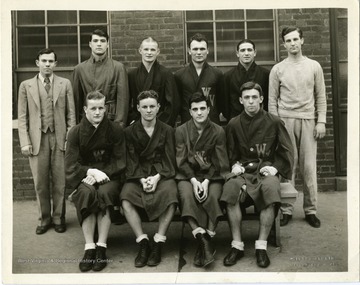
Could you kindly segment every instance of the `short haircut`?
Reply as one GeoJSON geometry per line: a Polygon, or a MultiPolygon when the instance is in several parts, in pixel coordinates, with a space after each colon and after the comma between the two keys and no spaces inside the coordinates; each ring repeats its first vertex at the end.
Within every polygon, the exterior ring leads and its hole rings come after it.
{"type": "Polygon", "coordinates": [[[240,41],[237,45],[237,51],[239,51],[240,45],[245,43],[249,43],[252,44],[254,51],[256,48],[255,49],[255,44],[252,40],[246,39],[244,39],[240,41]]]}
{"type": "Polygon", "coordinates": [[[188,45],[190,49],[190,46],[193,40],[194,41],[199,41],[197,42],[205,41],[208,48],[208,41],[206,37],[203,34],[197,33],[196,34],[192,36],[189,40],[188,45]]]}
{"type": "Polygon", "coordinates": [[[287,26],[283,28],[281,34],[282,39],[284,42],[284,39],[285,35],[286,35],[294,31],[297,31],[299,34],[301,40],[303,37],[303,33],[301,29],[297,27],[293,26],[287,26]]]}
{"type": "Polygon", "coordinates": [[[90,43],[92,40],[92,36],[95,35],[99,36],[100,37],[105,37],[107,42],[109,40],[109,36],[106,31],[104,31],[100,29],[96,29],[90,34],[90,40],[89,38],[90,43]]]}
{"type": "Polygon", "coordinates": [[[153,37],[145,37],[147,38],[143,38],[142,42],[141,40],[140,48],[142,44],[144,42],[155,42],[157,45],[159,49],[159,42],[153,37]]]}
{"type": "Polygon", "coordinates": [[[155,99],[158,103],[158,97],[159,97],[156,91],[152,90],[148,90],[140,92],[138,96],[137,97],[137,103],[139,106],[140,101],[148,98],[152,98],[155,99]]]}
{"type": "Polygon", "coordinates": [[[54,54],[54,58],[56,62],[57,60],[57,56],[53,49],[47,48],[43,48],[45,49],[40,50],[37,55],[36,59],[39,60],[40,56],[44,54],[49,54],[53,53],[54,54]]]}
{"type": "Polygon", "coordinates": [[[85,102],[85,106],[87,106],[89,100],[100,100],[105,99],[105,95],[103,95],[100,91],[96,90],[97,91],[92,91],[87,94],[85,102]]]}
{"type": "Polygon", "coordinates": [[[205,101],[208,108],[209,106],[210,108],[210,103],[208,99],[203,93],[199,92],[195,92],[194,95],[193,93],[189,100],[189,107],[191,110],[191,104],[193,103],[197,103],[205,101]]]}
{"type": "Polygon", "coordinates": [[[247,90],[251,90],[254,89],[258,91],[261,97],[262,95],[263,97],[263,92],[261,87],[258,83],[251,81],[244,83],[240,88],[240,97],[242,97],[242,95],[243,91],[247,90]]]}

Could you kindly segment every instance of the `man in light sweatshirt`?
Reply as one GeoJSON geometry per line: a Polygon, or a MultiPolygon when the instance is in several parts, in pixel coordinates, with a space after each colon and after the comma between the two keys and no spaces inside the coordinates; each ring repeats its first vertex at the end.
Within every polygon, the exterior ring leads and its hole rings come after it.
{"type": "MultiPolygon", "coordinates": [[[[268,109],[270,113],[277,115],[284,121],[286,128],[290,135],[294,149],[294,166],[292,178],[292,184],[295,185],[296,168],[298,164],[303,178],[304,187],[303,191],[304,195],[303,207],[306,221],[313,227],[319,228],[321,224],[320,220],[316,217],[317,209],[317,168],[316,164],[317,140],[325,137],[326,110],[327,106],[323,71],[319,63],[302,55],[302,47],[304,40],[302,30],[296,27],[285,27],[281,34],[284,46],[288,53],[288,57],[274,66],[270,73],[269,84],[269,102],[268,109]]],[[[293,205],[289,204],[283,204],[281,208],[283,216],[280,226],[284,226],[292,219],[293,205]]]]}

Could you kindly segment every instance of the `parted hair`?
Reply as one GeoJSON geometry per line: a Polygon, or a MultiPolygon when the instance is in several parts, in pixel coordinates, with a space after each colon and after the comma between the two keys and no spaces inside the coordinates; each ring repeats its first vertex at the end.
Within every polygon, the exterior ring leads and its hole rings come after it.
{"type": "Polygon", "coordinates": [[[57,56],[53,49],[49,48],[43,48],[45,49],[41,49],[38,53],[36,59],[39,60],[40,56],[44,54],[49,54],[53,53],[54,55],[55,61],[57,61],[57,56]]]}
{"type": "Polygon", "coordinates": [[[263,92],[261,87],[258,83],[251,81],[244,83],[240,88],[240,97],[242,97],[242,92],[245,90],[249,90],[254,89],[258,91],[261,97],[262,95],[263,97],[263,92]]]}
{"type": "Polygon", "coordinates": [[[244,39],[240,41],[237,45],[237,51],[239,51],[240,45],[244,43],[248,43],[252,44],[254,51],[256,48],[255,49],[255,44],[252,40],[246,39],[244,39]]]}
{"type": "Polygon", "coordinates": [[[301,29],[297,27],[293,26],[287,26],[283,28],[281,34],[282,39],[284,42],[284,39],[285,35],[286,35],[294,31],[297,31],[299,34],[301,40],[303,37],[303,33],[301,29]]]}
{"type": "Polygon", "coordinates": [[[189,107],[191,110],[191,104],[193,103],[197,103],[205,101],[208,108],[209,106],[210,108],[210,103],[208,99],[205,95],[200,92],[196,92],[193,94],[192,95],[189,100],[189,107]]]}
{"type": "Polygon", "coordinates": [[[208,41],[206,37],[204,37],[206,36],[200,33],[197,33],[195,34],[189,39],[188,44],[188,45],[190,49],[191,42],[194,41],[199,41],[197,42],[205,41],[208,48],[208,41]]]}
{"type": "Polygon", "coordinates": [[[96,90],[97,91],[92,91],[87,94],[85,102],[86,105],[84,106],[87,106],[89,100],[100,100],[105,99],[105,95],[103,95],[100,91],[96,90]]]}
{"type": "Polygon", "coordinates": [[[107,32],[103,30],[99,29],[95,29],[90,35],[90,37],[89,41],[91,42],[92,40],[92,36],[95,35],[99,36],[100,37],[105,37],[107,41],[109,40],[109,36],[107,32]]]}
{"type": "Polygon", "coordinates": [[[137,103],[139,106],[139,102],[144,99],[151,98],[155,99],[158,103],[158,97],[159,97],[156,91],[152,90],[148,90],[140,92],[138,96],[137,97],[137,103]]]}

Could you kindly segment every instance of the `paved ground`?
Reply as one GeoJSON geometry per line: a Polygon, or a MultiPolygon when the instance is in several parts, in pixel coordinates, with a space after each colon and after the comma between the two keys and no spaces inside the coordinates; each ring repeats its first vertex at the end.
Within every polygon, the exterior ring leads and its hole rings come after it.
{"type": "MultiPolygon", "coordinates": [[[[231,241],[229,228],[226,222],[221,222],[217,229],[217,234],[214,239],[216,250],[215,262],[205,269],[197,268],[192,265],[196,244],[188,225],[183,226],[182,222],[172,222],[168,234],[168,240],[164,249],[162,263],[156,267],[145,267],[139,270],[133,266],[134,258],[137,252],[137,247],[134,237],[128,224],[112,226],[109,236],[107,253],[110,260],[109,264],[101,273],[167,273],[224,272],[228,273],[235,272],[346,272],[348,268],[347,205],[346,198],[347,192],[328,192],[319,194],[319,216],[322,222],[321,229],[314,229],[305,222],[302,210],[302,196],[300,192],[296,203],[293,219],[287,226],[281,228],[281,247],[267,246],[271,264],[267,269],[258,268],[254,254],[254,242],[257,237],[258,221],[243,221],[243,232],[245,247],[245,257],[233,267],[223,267],[222,260],[227,253],[231,241]]],[[[82,258],[84,243],[82,233],[77,221],[74,206],[68,202],[67,207],[67,221],[68,229],[66,233],[60,234],[51,229],[45,234],[40,236],[35,234],[37,210],[36,201],[20,201],[13,204],[14,223],[13,232],[13,258],[12,263],[13,273],[80,273],[77,262],[82,258]]],[[[156,223],[148,223],[144,226],[147,233],[152,236],[156,231],[156,223]]],[[[86,274],[86,280],[92,276],[86,274]]]]}

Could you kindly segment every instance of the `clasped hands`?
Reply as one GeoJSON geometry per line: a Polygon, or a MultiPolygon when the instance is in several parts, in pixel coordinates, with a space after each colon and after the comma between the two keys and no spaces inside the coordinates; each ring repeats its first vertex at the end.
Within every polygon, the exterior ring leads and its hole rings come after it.
{"type": "Polygon", "coordinates": [[[104,184],[110,181],[109,177],[103,172],[97,169],[88,169],[87,174],[87,176],[81,181],[84,183],[86,183],[90,185],[94,185],[95,183],[104,184]]]}
{"type": "MultiPolygon", "coordinates": [[[[271,166],[263,166],[259,171],[261,175],[268,176],[274,176],[276,175],[278,171],[275,167],[271,166]]],[[[237,162],[232,166],[232,171],[230,171],[236,175],[239,175],[245,172],[245,168],[243,167],[241,163],[237,162]]]]}
{"type": "Polygon", "coordinates": [[[199,181],[194,177],[190,179],[190,181],[193,187],[194,194],[196,199],[201,203],[206,200],[208,196],[208,191],[209,181],[210,180],[206,179],[202,182],[199,181]]]}
{"type": "Polygon", "coordinates": [[[144,192],[149,193],[151,193],[155,191],[158,183],[161,177],[160,174],[155,174],[157,175],[146,177],[148,178],[142,178],[141,177],[140,182],[142,185],[144,192]]]}

